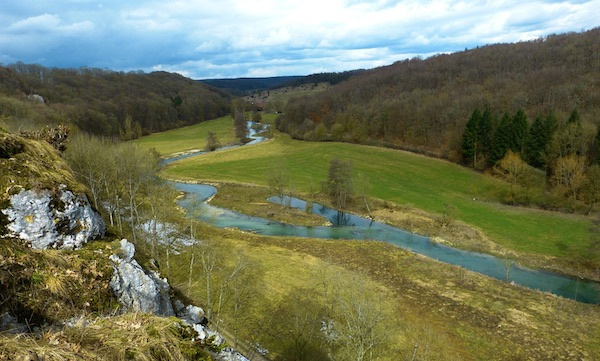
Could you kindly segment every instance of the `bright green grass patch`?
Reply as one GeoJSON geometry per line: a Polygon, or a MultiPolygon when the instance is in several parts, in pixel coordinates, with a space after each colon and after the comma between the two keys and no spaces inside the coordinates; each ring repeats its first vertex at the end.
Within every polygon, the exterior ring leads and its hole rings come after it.
{"type": "Polygon", "coordinates": [[[229,144],[235,142],[232,116],[225,116],[220,118],[203,122],[197,124],[150,135],[134,141],[146,149],[155,148],[159,154],[164,156],[179,152],[187,151],[195,149],[204,149],[206,145],[208,132],[210,130],[216,132],[218,139],[222,145],[229,144]]]}
{"type": "Polygon", "coordinates": [[[268,124],[274,124],[276,119],[280,116],[280,114],[270,113],[261,113],[261,123],[268,124]]]}
{"type": "Polygon", "coordinates": [[[274,165],[280,163],[285,164],[293,183],[293,189],[304,192],[314,192],[320,190],[320,183],[326,179],[330,159],[337,158],[352,160],[355,174],[362,174],[367,181],[367,195],[401,204],[405,204],[434,213],[443,213],[446,203],[455,206],[457,218],[481,230],[501,245],[517,251],[555,256],[564,256],[583,251],[587,245],[589,221],[584,217],[500,205],[496,200],[498,191],[508,186],[503,181],[468,170],[453,163],[396,150],[342,143],[305,142],[295,141],[283,135],[271,141],[252,146],[187,159],[172,165],[164,171],[165,175],[172,178],[235,181],[266,185],[274,165]]]}
{"type": "MultiPolygon", "coordinates": [[[[175,153],[188,151],[198,149],[202,149],[206,146],[208,131],[215,131],[222,146],[225,145],[235,143],[236,139],[234,134],[233,121],[231,115],[193,125],[153,134],[143,137],[134,141],[147,149],[155,148],[161,156],[167,156],[175,153]]],[[[267,124],[274,124],[275,120],[280,114],[267,113],[261,114],[262,119],[261,122],[267,124]]],[[[250,112],[246,118],[250,118],[250,112]]]]}

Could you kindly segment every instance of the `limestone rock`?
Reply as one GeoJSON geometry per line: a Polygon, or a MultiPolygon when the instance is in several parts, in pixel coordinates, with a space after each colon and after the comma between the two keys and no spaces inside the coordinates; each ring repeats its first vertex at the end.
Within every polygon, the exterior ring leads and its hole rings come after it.
{"type": "Polygon", "coordinates": [[[61,190],[54,196],[47,190],[38,191],[24,190],[10,197],[11,207],[2,210],[10,222],[7,226],[10,235],[20,238],[30,243],[33,248],[40,249],[56,248],[65,249],[76,249],[91,240],[104,235],[106,228],[104,221],[98,213],[93,210],[85,195],[74,195],[71,191],[61,190]]]}
{"type": "Polygon", "coordinates": [[[115,254],[111,255],[110,259],[113,263],[114,272],[111,280],[109,284],[111,288],[117,296],[120,302],[127,310],[134,311],[151,313],[166,316],[174,316],[174,312],[169,295],[169,285],[166,279],[161,279],[156,272],[152,272],[146,273],[144,270],[133,257],[135,250],[134,245],[123,239],[121,242],[121,251],[125,258],[122,258],[115,254]]]}
{"type": "Polygon", "coordinates": [[[26,97],[34,102],[45,103],[45,99],[41,95],[37,94],[30,94],[26,97]]]}
{"type": "MultiPolygon", "coordinates": [[[[207,327],[208,321],[202,308],[192,305],[185,306],[177,299],[175,303],[177,317],[181,319],[185,323],[192,326],[198,335],[196,339],[207,343],[216,348],[222,347],[225,343],[224,339],[218,332],[211,330],[207,327]]],[[[249,360],[234,349],[229,347],[225,347],[215,356],[217,360],[224,361],[247,361],[249,360]]]]}
{"type": "Polygon", "coordinates": [[[177,317],[191,325],[200,324],[203,326],[207,325],[208,321],[202,308],[192,305],[188,305],[187,307],[180,309],[177,313],[177,317]]]}
{"type": "Polygon", "coordinates": [[[29,328],[25,325],[19,322],[16,318],[11,315],[7,313],[2,313],[0,316],[0,333],[7,332],[13,334],[27,333],[29,328]]]}

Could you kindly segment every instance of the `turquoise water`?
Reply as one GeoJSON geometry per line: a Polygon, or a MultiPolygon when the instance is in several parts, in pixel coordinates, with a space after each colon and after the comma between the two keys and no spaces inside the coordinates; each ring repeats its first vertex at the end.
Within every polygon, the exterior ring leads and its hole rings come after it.
{"type": "MultiPolygon", "coordinates": [[[[568,277],[553,273],[526,268],[487,254],[460,250],[433,242],[430,238],[412,233],[389,225],[373,221],[369,219],[338,211],[319,204],[313,204],[313,212],[327,218],[333,225],[314,227],[297,226],[246,215],[230,210],[212,206],[202,202],[216,194],[216,188],[207,185],[179,183],[173,183],[175,188],[186,193],[186,197],[179,202],[185,209],[197,208],[198,218],[220,228],[235,228],[271,236],[288,236],[330,239],[376,240],[386,242],[414,252],[504,281],[512,282],[529,288],[548,292],[587,303],[600,304],[600,284],[596,282],[568,277]],[[509,269],[507,281],[507,266],[509,269]]],[[[304,211],[306,204],[302,199],[284,197],[283,202],[304,211]]],[[[270,197],[269,201],[282,204],[282,200],[277,197],[270,197]]]]}

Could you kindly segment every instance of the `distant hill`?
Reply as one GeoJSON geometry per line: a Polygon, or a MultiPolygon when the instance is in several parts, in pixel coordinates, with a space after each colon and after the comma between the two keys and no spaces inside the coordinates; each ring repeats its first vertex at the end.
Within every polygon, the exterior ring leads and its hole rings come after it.
{"type": "Polygon", "coordinates": [[[278,128],[300,139],[323,140],[339,140],[359,143],[384,145],[422,152],[456,160],[460,158],[462,137],[468,118],[474,110],[489,107],[495,119],[499,119],[506,112],[512,115],[522,108],[530,125],[536,117],[552,113],[560,123],[566,122],[573,109],[577,110],[583,122],[592,123],[597,127],[600,122],[600,28],[584,32],[549,36],[532,41],[509,44],[495,44],[452,54],[437,55],[427,59],[414,58],[363,72],[317,95],[293,99],[288,104],[284,116],[278,123],[278,128]]]}
{"type": "Polygon", "coordinates": [[[287,87],[297,87],[308,84],[314,84],[327,83],[334,85],[346,80],[352,76],[358,75],[366,70],[351,70],[353,71],[340,72],[320,73],[303,76],[289,76],[258,78],[242,78],[220,79],[208,79],[200,81],[211,86],[227,91],[238,96],[244,96],[259,92],[287,87]]]}
{"type": "Polygon", "coordinates": [[[358,75],[366,71],[362,69],[341,72],[317,73],[291,80],[281,85],[281,87],[294,87],[309,84],[329,83],[331,85],[335,85],[340,83],[348,79],[353,76],[358,75]]]}
{"type": "Polygon", "coordinates": [[[64,123],[96,135],[120,136],[124,139],[136,138],[142,135],[192,124],[222,116],[229,112],[231,95],[223,91],[173,73],[155,72],[148,74],[140,72],[115,72],[106,70],[85,68],[75,69],[58,69],[20,63],[0,67],[0,120],[15,128],[64,123]]]}
{"type": "Polygon", "coordinates": [[[287,83],[303,78],[302,76],[284,76],[280,77],[250,78],[215,79],[211,79],[199,80],[201,82],[220,89],[225,90],[235,95],[241,96],[249,94],[254,92],[277,88],[287,83]]]}

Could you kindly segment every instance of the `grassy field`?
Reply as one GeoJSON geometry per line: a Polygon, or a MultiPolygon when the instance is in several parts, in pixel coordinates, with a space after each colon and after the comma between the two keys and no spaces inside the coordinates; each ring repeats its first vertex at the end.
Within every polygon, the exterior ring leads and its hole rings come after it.
{"type": "MultiPolygon", "coordinates": [[[[411,359],[416,344],[418,360],[545,360],[594,359],[600,350],[600,321],[597,306],[584,304],[507,284],[463,269],[422,257],[381,242],[329,240],[263,236],[231,230],[206,229],[203,236],[229,243],[229,247],[243,249],[245,257],[253,260],[265,271],[262,277],[264,285],[261,304],[254,308],[260,313],[253,315],[257,325],[265,324],[260,318],[274,311],[273,307],[295,289],[309,289],[318,287],[320,264],[329,264],[331,270],[343,277],[358,276],[371,288],[377,289],[386,296],[384,302],[393,312],[385,321],[390,334],[390,344],[381,360],[398,360],[411,359]]],[[[172,263],[182,265],[170,279],[185,289],[189,254],[181,253],[181,259],[172,263]]],[[[260,343],[273,351],[282,338],[260,343]]],[[[241,330],[241,337],[253,337],[241,330]]]]}
{"type": "Polygon", "coordinates": [[[161,156],[166,156],[178,152],[182,152],[197,149],[203,149],[206,145],[206,141],[209,129],[216,132],[218,139],[222,145],[229,144],[235,142],[235,137],[234,135],[231,116],[227,116],[216,119],[207,121],[193,125],[158,133],[143,137],[134,141],[146,149],[155,148],[161,156]]]}
{"type": "MultiPolygon", "coordinates": [[[[134,142],[147,149],[155,148],[161,156],[168,156],[175,153],[193,150],[202,149],[206,146],[208,131],[215,131],[222,146],[235,143],[236,141],[233,128],[233,121],[231,116],[226,116],[216,119],[207,121],[193,125],[153,134],[134,140],[134,142]]],[[[272,124],[278,115],[276,114],[262,114],[262,122],[272,124]]]]}
{"type": "MultiPolygon", "coordinates": [[[[416,346],[416,358],[422,360],[498,360],[595,359],[600,351],[600,321],[597,307],[514,286],[378,242],[309,239],[285,237],[266,237],[246,232],[206,228],[202,237],[226,243],[233,249],[240,249],[264,271],[261,279],[264,284],[254,324],[261,325],[261,317],[275,310],[270,309],[294,290],[314,287],[319,280],[315,271],[324,262],[342,276],[358,275],[369,287],[378,289],[386,295],[385,302],[395,315],[386,320],[392,338],[383,360],[411,359],[416,346]]],[[[504,206],[496,202],[498,195],[507,185],[502,181],[476,173],[453,164],[400,151],[338,143],[299,142],[279,133],[275,139],[255,145],[211,154],[178,162],[162,171],[164,176],[179,179],[241,182],[265,185],[274,168],[284,164],[297,192],[316,193],[327,176],[329,161],[335,157],[352,160],[355,174],[363,174],[362,185],[369,195],[401,206],[389,208],[397,215],[412,207],[439,214],[444,213],[449,203],[455,207],[455,217],[482,230],[505,247],[523,252],[567,257],[586,245],[588,220],[582,217],[504,206]]],[[[213,202],[263,216],[275,213],[285,221],[288,216],[294,219],[297,213],[284,214],[277,206],[265,205],[265,188],[234,185],[223,185],[213,202]],[[235,205],[248,200],[246,207],[235,205]]],[[[183,252],[170,280],[185,290],[190,254],[183,252]]],[[[260,344],[276,350],[279,339],[260,344]]],[[[252,335],[240,330],[240,336],[251,340],[252,335]]]]}
{"type": "Polygon", "coordinates": [[[567,257],[584,252],[587,245],[590,221],[585,217],[502,205],[496,202],[498,192],[508,186],[504,182],[472,171],[445,161],[396,150],[332,142],[324,143],[295,141],[284,135],[279,135],[275,140],[245,148],[220,152],[179,162],[167,168],[163,174],[172,178],[193,180],[197,179],[234,181],[266,185],[275,163],[284,163],[293,182],[293,189],[302,192],[311,193],[320,190],[320,182],[326,179],[329,161],[334,158],[352,160],[355,174],[360,174],[365,180],[367,194],[373,197],[439,214],[444,213],[447,203],[454,207],[454,217],[481,230],[492,239],[505,247],[516,251],[550,256],[567,257]]]}

